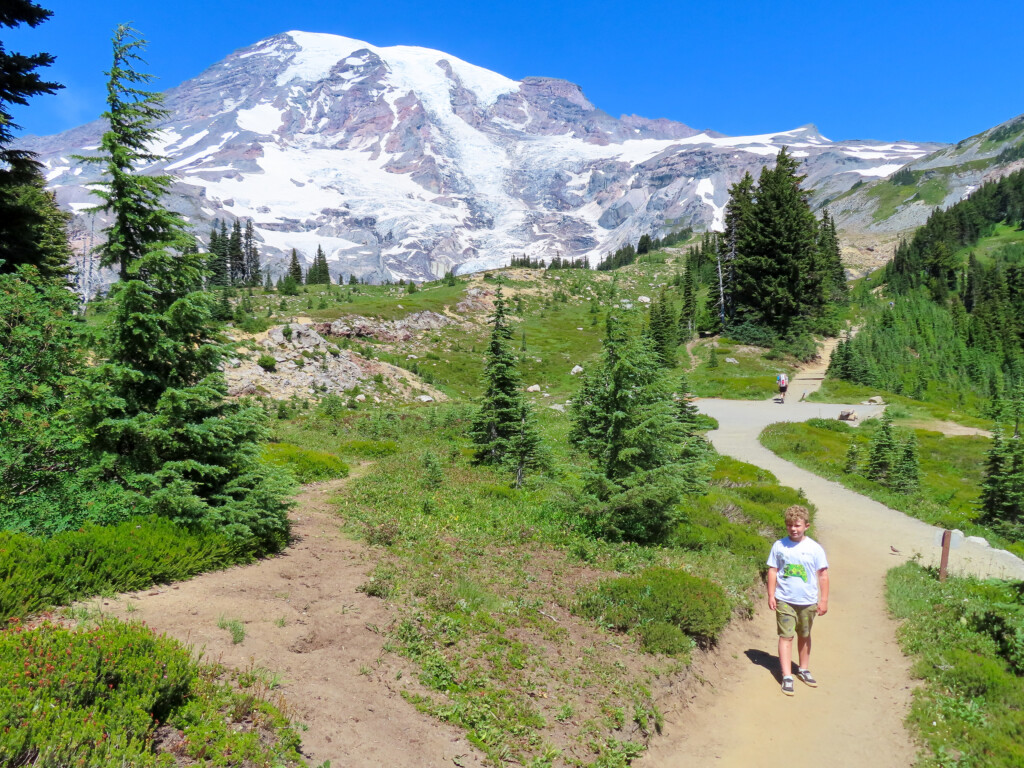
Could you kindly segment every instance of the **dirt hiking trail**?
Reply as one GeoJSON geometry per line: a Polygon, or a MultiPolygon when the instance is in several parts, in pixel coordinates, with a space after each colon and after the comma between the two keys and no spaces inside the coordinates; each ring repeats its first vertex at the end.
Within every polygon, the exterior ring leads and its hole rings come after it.
{"type": "MultiPolygon", "coordinates": [[[[722,639],[717,654],[705,658],[696,671],[712,683],[667,712],[666,738],[655,742],[637,765],[643,768],[723,766],[733,768],[785,765],[794,768],[906,768],[914,763],[916,749],[902,725],[911,700],[910,660],[903,656],[894,638],[897,626],[886,611],[884,578],[887,570],[919,554],[923,563],[937,564],[940,551],[934,540],[939,530],[799,468],[759,445],[758,436],[768,423],[837,417],[842,409],[853,407],[863,419],[882,413],[880,406],[818,404],[796,401],[804,393],[816,390],[827,366],[827,351],[823,361],[794,376],[786,404],[774,400],[747,402],[709,399],[696,401],[701,411],[717,419],[720,427],[708,435],[718,451],[771,471],[782,484],[802,489],[819,510],[809,534],[825,547],[830,563],[830,611],[815,623],[811,666],[820,687],[812,689],[797,681],[794,698],[780,693],[774,618],[762,599],[752,623],[734,622],[722,639]]],[[[1024,563],[1013,555],[966,541],[950,557],[951,572],[1024,579],[1024,563]]]]}
{"type": "Polygon", "coordinates": [[[422,693],[413,669],[394,654],[383,654],[382,647],[392,619],[384,601],[355,592],[366,580],[380,554],[344,536],[329,498],[361,472],[355,467],[352,478],[304,487],[292,515],[293,544],[275,558],[200,576],[177,585],[125,595],[116,600],[100,600],[102,611],[124,620],[141,619],[153,629],[205,650],[205,660],[240,669],[258,666],[281,678],[270,699],[308,729],[300,735],[310,768],[330,759],[333,768],[384,767],[406,768],[463,766],[473,768],[483,765],[480,753],[468,744],[462,731],[421,714],[400,696],[401,689],[422,693]],[[217,626],[222,619],[242,621],[246,636],[240,644],[233,644],[230,632],[217,626]]]}

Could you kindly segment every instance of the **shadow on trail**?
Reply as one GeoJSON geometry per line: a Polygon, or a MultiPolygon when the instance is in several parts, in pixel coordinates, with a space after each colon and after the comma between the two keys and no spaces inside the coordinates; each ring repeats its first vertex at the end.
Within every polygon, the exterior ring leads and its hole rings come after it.
{"type": "Polygon", "coordinates": [[[781,682],[779,671],[779,662],[777,656],[758,649],[749,649],[744,653],[747,657],[754,665],[759,666],[770,672],[777,682],[781,682]]]}

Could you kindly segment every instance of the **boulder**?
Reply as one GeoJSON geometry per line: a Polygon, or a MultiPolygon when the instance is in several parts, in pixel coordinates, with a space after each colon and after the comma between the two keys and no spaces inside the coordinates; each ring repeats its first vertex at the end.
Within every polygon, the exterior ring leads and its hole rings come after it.
{"type": "Polygon", "coordinates": [[[989,542],[984,537],[976,536],[969,536],[964,539],[968,542],[970,542],[986,548],[991,546],[989,542]]]}
{"type": "Polygon", "coordinates": [[[528,392],[539,392],[541,388],[537,383],[526,388],[527,393],[528,392]]]}
{"type": "Polygon", "coordinates": [[[257,387],[250,379],[242,379],[242,380],[233,385],[229,388],[228,395],[234,397],[257,394],[257,387]]]}
{"type": "Polygon", "coordinates": [[[581,366],[577,365],[572,368],[569,375],[575,376],[583,372],[584,369],[581,366]]]}
{"type": "Polygon", "coordinates": [[[854,421],[858,420],[858,416],[855,410],[842,410],[839,415],[837,419],[844,421],[854,421]]]}
{"type": "Polygon", "coordinates": [[[731,357],[726,357],[725,360],[726,363],[737,364],[740,362],[736,359],[731,357]]]}
{"type": "Polygon", "coordinates": [[[876,405],[880,405],[884,404],[884,399],[880,396],[873,396],[867,400],[867,404],[876,405]]]}
{"type": "Polygon", "coordinates": [[[651,303],[651,298],[647,296],[643,295],[639,296],[638,295],[637,301],[640,303],[647,304],[651,303]]]}
{"type": "Polygon", "coordinates": [[[426,403],[435,401],[433,400],[435,399],[428,395],[419,395],[416,399],[420,402],[426,403]]]}
{"type": "Polygon", "coordinates": [[[366,401],[366,395],[361,393],[360,393],[353,399],[357,402],[361,403],[366,401]]]}

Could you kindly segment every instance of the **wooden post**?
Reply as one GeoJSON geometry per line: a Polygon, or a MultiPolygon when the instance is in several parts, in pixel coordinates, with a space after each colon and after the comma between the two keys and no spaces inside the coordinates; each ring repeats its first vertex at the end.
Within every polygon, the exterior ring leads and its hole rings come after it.
{"type": "Polygon", "coordinates": [[[942,548],[939,573],[939,578],[940,582],[945,581],[946,579],[949,554],[951,538],[952,534],[950,530],[944,530],[942,536],[941,544],[942,548]]]}

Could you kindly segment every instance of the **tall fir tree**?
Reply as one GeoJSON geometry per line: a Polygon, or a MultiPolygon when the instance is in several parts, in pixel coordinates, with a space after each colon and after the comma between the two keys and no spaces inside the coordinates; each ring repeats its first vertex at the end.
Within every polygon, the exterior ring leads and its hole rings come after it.
{"type": "Polygon", "coordinates": [[[70,273],[72,252],[65,229],[72,216],[58,206],[54,193],[45,190],[43,177],[30,170],[22,174],[29,179],[24,183],[6,185],[0,171],[0,274],[14,272],[20,265],[34,265],[42,279],[58,278],[66,281],[70,273]]]}
{"type": "Polygon", "coordinates": [[[897,457],[897,444],[891,415],[886,410],[881,419],[881,423],[871,439],[866,474],[868,478],[888,486],[893,479],[893,472],[897,457]]]}
{"type": "Polygon", "coordinates": [[[261,285],[263,281],[258,249],[256,244],[252,218],[246,220],[243,241],[244,265],[245,284],[254,287],[261,285]]]}
{"type": "Polygon", "coordinates": [[[725,213],[725,232],[721,246],[718,250],[718,286],[720,317],[723,327],[735,319],[736,267],[742,255],[749,251],[753,240],[755,193],[755,183],[750,173],[746,172],[741,180],[731,187],[725,213]]]}
{"type": "Polygon", "coordinates": [[[243,285],[245,281],[245,263],[241,225],[240,221],[236,219],[233,223],[227,246],[227,261],[231,285],[243,285]]]}
{"type": "Polygon", "coordinates": [[[139,167],[165,158],[148,150],[158,139],[157,122],[169,113],[162,106],[163,98],[161,94],[144,90],[143,86],[152,79],[151,75],[136,71],[135,66],[142,61],[140,53],[146,43],[131,26],[122,24],[115,29],[113,40],[113,64],[108,72],[107,109],[102,116],[108,126],[100,141],[101,155],[75,158],[83,162],[102,166],[106,179],[89,184],[103,203],[90,210],[111,215],[112,221],[104,230],[107,240],[97,248],[102,266],[117,266],[120,280],[129,280],[130,266],[150,249],[165,245],[175,247],[184,233],[184,223],[180,216],[164,207],[161,200],[170,187],[171,177],[167,175],[144,175],[137,172],[139,167]]]}
{"type": "Polygon", "coordinates": [[[537,462],[540,441],[531,411],[522,391],[522,383],[518,370],[502,287],[499,283],[494,302],[494,313],[491,317],[492,331],[485,355],[484,378],[485,387],[480,409],[473,421],[470,434],[475,444],[475,459],[481,463],[513,466],[516,474],[516,483],[521,485],[523,473],[537,462]]]}
{"type": "Polygon", "coordinates": [[[800,187],[803,177],[797,174],[799,164],[784,147],[777,157],[775,167],[762,169],[755,195],[748,238],[740,244],[736,254],[734,299],[736,319],[765,327],[779,334],[786,333],[796,318],[819,316],[824,306],[826,280],[830,275],[818,249],[817,222],[800,187]]]}
{"type": "Polygon", "coordinates": [[[702,491],[707,484],[707,447],[698,436],[688,436],[680,417],[679,409],[657,355],[646,334],[631,338],[624,325],[612,316],[608,317],[601,362],[585,375],[572,405],[571,442],[595,461],[599,471],[591,476],[587,485],[600,504],[596,525],[603,534],[613,538],[649,542],[662,539],[680,518],[678,503],[685,493],[702,491]]]}
{"type": "Polygon", "coordinates": [[[295,248],[292,247],[289,265],[287,271],[287,276],[291,277],[297,285],[301,285],[303,281],[303,273],[301,265],[298,260],[297,252],[295,248]]]}
{"type": "MultiPolygon", "coordinates": [[[[78,416],[94,459],[86,476],[119,483],[133,498],[134,509],[125,504],[125,514],[157,514],[185,526],[218,531],[257,553],[278,549],[287,539],[287,478],[260,462],[260,444],[267,436],[263,409],[226,401],[227,385],[218,367],[223,353],[215,338],[216,326],[212,319],[213,298],[201,289],[205,275],[203,256],[190,249],[171,249],[182,242],[175,229],[176,217],[163,209],[164,185],[148,186],[133,179],[123,179],[107,199],[114,208],[124,199],[117,189],[146,190],[147,194],[129,198],[131,221],[153,223],[147,237],[162,233],[161,239],[122,240],[126,278],[112,288],[112,315],[97,350],[101,358],[84,383],[78,416]]],[[[141,43],[122,25],[114,34],[114,61],[111,89],[129,88],[128,98],[146,98],[135,87],[141,76],[126,76],[122,70],[125,60],[138,60],[141,43]]],[[[146,109],[128,112],[137,137],[152,136],[151,122],[160,114],[149,103],[146,109]]],[[[123,95],[111,94],[111,104],[123,102],[123,95]]],[[[139,173],[137,167],[121,168],[125,174],[139,173]]]]}
{"type": "Polygon", "coordinates": [[[845,267],[842,262],[841,249],[835,222],[829,211],[825,209],[822,214],[822,218],[819,228],[818,248],[825,267],[827,271],[828,295],[829,300],[834,303],[846,303],[848,296],[848,290],[845,267]]]}
{"type": "MultiPolygon", "coordinates": [[[[19,127],[13,120],[11,109],[13,105],[26,106],[29,98],[42,94],[52,94],[65,86],[56,82],[43,80],[38,70],[51,65],[55,60],[51,54],[41,53],[28,55],[15,52],[7,52],[0,42],[0,190],[30,182],[32,177],[38,173],[39,166],[32,152],[13,147],[14,131],[19,127]]],[[[0,26],[14,29],[23,24],[35,28],[51,17],[52,12],[29,0],[6,0],[0,10],[0,26]]],[[[7,223],[7,213],[0,207],[0,222],[7,223]]],[[[0,205],[6,201],[0,194],[0,205]]]]}
{"type": "Polygon", "coordinates": [[[679,318],[679,338],[684,341],[690,341],[696,333],[697,303],[697,278],[695,266],[689,256],[686,262],[685,271],[682,277],[682,303],[679,318]]]}

